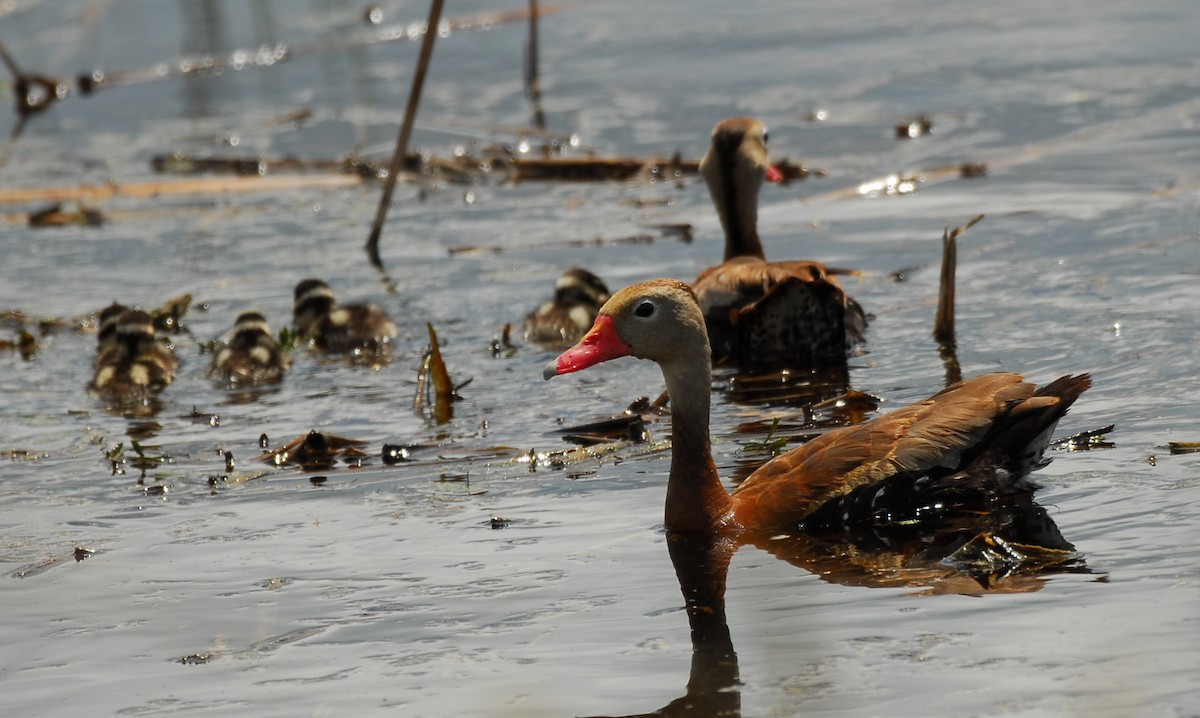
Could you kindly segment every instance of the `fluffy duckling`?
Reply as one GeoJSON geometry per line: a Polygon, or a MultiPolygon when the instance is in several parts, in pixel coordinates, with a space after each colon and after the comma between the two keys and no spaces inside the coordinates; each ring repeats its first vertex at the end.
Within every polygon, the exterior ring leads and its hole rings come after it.
{"type": "Polygon", "coordinates": [[[99,364],[101,356],[117,345],[117,324],[120,316],[129,310],[129,308],[114,301],[112,304],[100,311],[97,322],[97,354],[95,362],[99,364]]]}
{"type": "Polygon", "coordinates": [[[113,322],[113,332],[108,345],[101,348],[96,361],[96,370],[89,388],[109,399],[138,399],[157,394],[172,382],[178,362],[171,349],[157,340],[152,320],[147,313],[137,310],[125,310],[113,322]]]}
{"type": "Polygon", "coordinates": [[[600,308],[608,299],[610,295],[608,287],[599,277],[584,269],[576,267],[568,270],[556,281],[554,298],[544,303],[526,317],[524,325],[525,340],[542,344],[557,345],[570,345],[577,341],[592,325],[600,308]]]}
{"type": "Polygon", "coordinates": [[[320,279],[310,278],[297,283],[294,292],[294,323],[300,336],[310,339],[320,350],[333,353],[374,354],[386,353],[399,331],[383,310],[372,304],[356,304],[339,306],[328,284],[320,279]]]}
{"type": "Polygon", "coordinates": [[[262,314],[253,311],[241,314],[236,321],[233,334],[227,345],[219,350],[214,357],[209,374],[230,385],[254,385],[278,382],[291,363],[271,334],[269,325],[262,314]]]}

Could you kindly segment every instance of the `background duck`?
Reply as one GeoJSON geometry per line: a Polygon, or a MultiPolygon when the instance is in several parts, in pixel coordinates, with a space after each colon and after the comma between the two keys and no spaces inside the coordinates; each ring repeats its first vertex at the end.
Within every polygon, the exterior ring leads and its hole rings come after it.
{"type": "Polygon", "coordinates": [[[290,364],[288,357],[284,355],[270,331],[270,327],[262,314],[253,311],[243,313],[237,318],[232,336],[227,345],[219,350],[214,357],[209,375],[218,376],[225,384],[254,385],[279,381],[290,364]]]}
{"type": "Polygon", "coordinates": [[[339,306],[328,284],[320,279],[310,278],[297,283],[294,293],[294,322],[300,336],[310,339],[322,351],[337,353],[385,353],[398,333],[397,328],[384,311],[375,305],[367,303],[339,306]]]}
{"type": "Polygon", "coordinates": [[[844,365],[850,348],[862,341],[867,322],[863,309],[845,293],[829,269],[814,261],[766,262],[757,230],[758,193],[769,171],[766,128],[759,120],[748,118],[729,118],[717,123],[712,133],[712,143],[700,166],[725,234],[724,263],[703,270],[693,284],[706,320],[714,359],[745,367],[792,367],[823,368],[844,365]]]}
{"type": "Polygon", "coordinates": [[[623,355],[652,360],[660,365],[671,400],[672,454],[664,520],[669,531],[774,533],[804,531],[818,534],[879,525],[948,520],[949,516],[993,511],[1003,496],[1035,489],[1025,475],[1044,465],[1043,452],[1059,419],[1091,384],[1088,375],[1065,376],[1038,390],[1016,373],[985,374],[951,386],[924,401],[863,424],[833,430],[764,464],[729,494],[722,485],[711,454],[709,431],[711,365],[703,315],[691,287],[674,280],[652,280],[620,290],[602,309],[593,328],[578,344],[545,367],[545,378],[576,371],[623,355]]]}
{"type": "Polygon", "coordinates": [[[101,347],[97,358],[95,375],[88,387],[108,399],[139,399],[158,393],[171,383],[179,363],[170,347],[158,341],[151,317],[145,312],[137,310],[125,310],[118,315],[114,323],[113,337],[108,347],[101,347]]]}
{"type": "Polygon", "coordinates": [[[610,297],[609,289],[602,279],[587,270],[576,267],[565,271],[556,282],[554,297],[526,316],[524,324],[524,336],[526,341],[549,345],[570,345],[577,341],[591,326],[600,308],[610,297]]]}

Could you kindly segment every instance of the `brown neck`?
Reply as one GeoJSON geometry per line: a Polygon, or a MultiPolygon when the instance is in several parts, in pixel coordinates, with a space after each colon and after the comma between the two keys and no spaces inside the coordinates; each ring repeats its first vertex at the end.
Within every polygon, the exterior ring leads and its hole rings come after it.
{"type": "Polygon", "coordinates": [[[757,231],[757,186],[751,195],[746,187],[735,175],[737,167],[732,161],[723,161],[721,165],[721,200],[714,199],[725,234],[725,261],[741,256],[750,256],[766,259],[757,231]]]}
{"type": "Polygon", "coordinates": [[[731,510],[731,499],[721,483],[711,453],[709,426],[711,372],[707,347],[703,353],[689,353],[686,358],[662,367],[672,407],[672,459],[665,508],[665,526],[669,531],[712,532],[724,523],[731,510]]]}

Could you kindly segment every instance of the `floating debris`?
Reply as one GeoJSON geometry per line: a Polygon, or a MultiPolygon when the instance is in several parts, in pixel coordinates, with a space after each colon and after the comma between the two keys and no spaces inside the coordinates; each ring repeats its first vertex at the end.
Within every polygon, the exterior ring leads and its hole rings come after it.
{"type": "Polygon", "coordinates": [[[385,464],[390,465],[412,461],[411,447],[393,444],[385,444],[382,446],[381,457],[385,464]]]}
{"type": "Polygon", "coordinates": [[[932,132],[933,126],[933,121],[929,116],[925,115],[897,125],[895,127],[895,134],[898,139],[916,139],[932,132]]]}
{"type": "Polygon", "coordinates": [[[74,548],[73,556],[76,562],[81,562],[91,557],[96,553],[94,550],[78,546],[74,548]]]}
{"type": "Polygon", "coordinates": [[[182,322],[192,304],[193,296],[189,293],[170,298],[160,307],[149,312],[151,320],[157,330],[173,333],[177,333],[186,330],[182,322]]]}
{"type": "Polygon", "coordinates": [[[307,471],[330,469],[339,457],[349,463],[361,464],[362,459],[367,458],[368,454],[360,448],[368,442],[319,432],[313,429],[307,434],[298,438],[279,448],[259,456],[256,460],[277,466],[296,465],[307,471]]]}
{"type": "MultiPolygon", "coordinates": [[[[616,442],[646,443],[652,441],[652,434],[646,426],[646,418],[664,415],[668,398],[665,392],[652,403],[648,397],[640,397],[631,402],[623,413],[609,418],[559,429],[563,440],[580,446],[587,447],[616,442]]],[[[530,458],[531,466],[537,462],[537,456],[530,458]]]]}
{"type": "MultiPolygon", "coordinates": [[[[1167,444],[1170,454],[1174,455],[1179,454],[1187,454],[1200,452],[1200,442],[1169,442],[1167,444]]],[[[1107,429],[1112,430],[1111,426],[1107,429]]]]}
{"type": "Polygon", "coordinates": [[[36,337],[30,332],[26,330],[21,330],[15,340],[0,339],[0,350],[17,351],[23,360],[28,361],[32,360],[37,354],[39,347],[36,337]]]}
{"type": "Polygon", "coordinates": [[[70,226],[80,226],[97,227],[103,225],[105,221],[105,217],[99,210],[81,205],[72,210],[64,210],[62,203],[55,203],[45,208],[31,212],[28,216],[28,226],[35,228],[56,228],[70,226]]]}
{"type": "Polygon", "coordinates": [[[511,519],[494,516],[487,522],[493,530],[497,530],[507,528],[512,523],[511,519]]]}
{"type": "Polygon", "coordinates": [[[960,176],[964,178],[978,178],[985,177],[988,172],[988,167],[986,163],[978,162],[965,162],[960,167],[960,176]]]}
{"type": "Polygon", "coordinates": [[[1080,451],[1086,451],[1094,449],[1103,449],[1114,448],[1115,444],[1107,440],[1106,435],[1114,431],[1115,425],[1111,424],[1100,428],[1082,431],[1067,437],[1060,438],[1050,442],[1049,447],[1058,450],[1064,450],[1073,452],[1080,451]]]}
{"type": "Polygon", "coordinates": [[[1050,569],[1061,570],[1081,563],[1082,558],[1078,551],[1010,541],[990,531],[976,536],[945,558],[941,562],[975,578],[986,588],[994,586],[999,579],[1014,573],[1040,573],[1050,569]]]}
{"type": "Polygon", "coordinates": [[[471,383],[471,378],[456,386],[453,384],[441,355],[437,335],[431,323],[427,323],[427,329],[431,345],[426,351],[418,371],[417,386],[413,404],[414,412],[420,415],[425,415],[429,402],[429,392],[432,385],[433,397],[432,416],[438,425],[448,423],[453,417],[453,402],[459,399],[458,390],[471,383]]]}

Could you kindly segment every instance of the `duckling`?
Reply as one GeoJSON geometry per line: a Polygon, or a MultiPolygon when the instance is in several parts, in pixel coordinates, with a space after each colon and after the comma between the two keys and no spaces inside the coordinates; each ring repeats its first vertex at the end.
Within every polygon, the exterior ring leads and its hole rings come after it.
{"type": "Polygon", "coordinates": [[[108,346],[99,352],[95,374],[89,388],[108,399],[133,399],[144,398],[158,393],[171,383],[179,362],[170,348],[157,340],[151,318],[146,312],[135,310],[125,310],[113,322],[113,335],[108,346]]]}
{"type": "Polygon", "coordinates": [[[553,299],[544,303],[525,318],[524,333],[526,341],[552,345],[569,345],[575,343],[592,325],[601,306],[608,300],[610,293],[604,281],[594,274],[584,269],[576,267],[568,270],[557,280],[553,299]]]}
{"type": "Polygon", "coordinates": [[[214,357],[209,375],[218,377],[225,383],[233,385],[254,385],[279,382],[291,361],[282,352],[278,344],[271,335],[269,326],[264,316],[256,311],[242,313],[236,320],[233,335],[227,345],[219,350],[214,357]]]}
{"type": "Polygon", "coordinates": [[[311,340],[320,350],[333,353],[374,354],[388,353],[391,341],[398,335],[397,328],[382,309],[372,304],[356,304],[339,306],[328,284],[320,279],[310,278],[297,283],[294,292],[294,321],[298,334],[311,340]]]}
{"type": "Polygon", "coordinates": [[[117,324],[121,315],[130,309],[114,301],[112,304],[100,311],[97,321],[97,355],[94,363],[99,366],[101,356],[116,346],[117,342],[116,334],[117,324]]]}

